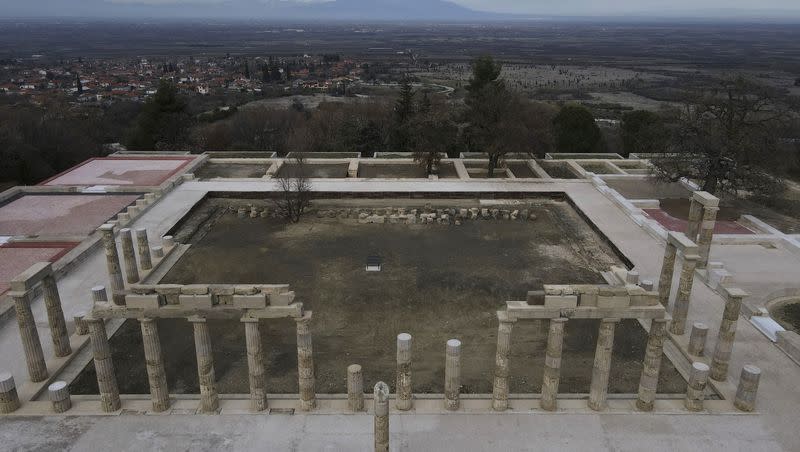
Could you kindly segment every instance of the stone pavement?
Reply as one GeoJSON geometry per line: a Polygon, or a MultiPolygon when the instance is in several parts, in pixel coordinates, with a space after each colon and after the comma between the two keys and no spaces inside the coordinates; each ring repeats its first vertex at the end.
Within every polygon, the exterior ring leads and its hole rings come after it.
{"type": "MultiPolygon", "coordinates": [[[[728,382],[734,386],[743,364],[755,364],[763,370],[755,414],[621,413],[562,413],[408,414],[391,416],[392,450],[724,450],[800,451],[800,437],[797,433],[796,409],[800,404],[800,368],[743,318],[739,319],[728,382]]],[[[295,415],[178,415],[158,416],[7,418],[0,422],[0,441],[11,449],[58,449],[88,450],[112,447],[122,450],[248,450],[372,450],[372,416],[366,415],[311,414],[295,415]]],[[[643,279],[658,280],[664,245],[650,236],[588,182],[455,181],[378,181],[312,180],[313,189],[328,191],[391,191],[494,192],[512,191],[568,193],[583,212],[633,262],[643,279]]],[[[274,182],[266,181],[186,182],[165,197],[134,225],[151,228],[151,237],[159,237],[208,191],[268,191],[274,182]]],[[[98,251],[59,282],[67,318],[80,309],[90,307],[89,288],[106,280],[103,252],[98,251]]],[[[703,321],[710,326],[707,350],[713,349],[723,310],[723,299],[696,278],[688,321],[703,321]]],[[[18,382],[26,381],[16,325],[12,319],[0,328],[0,360],[13,370],[18,382]]],[[[52,356],[41,299],[34,305],[46,356],[52,356]]],[[[786,270],[790,283],[797,280],[797,269],[786,270]]],[[[747,253],[737,259],[748,259],[747,253]]]]}

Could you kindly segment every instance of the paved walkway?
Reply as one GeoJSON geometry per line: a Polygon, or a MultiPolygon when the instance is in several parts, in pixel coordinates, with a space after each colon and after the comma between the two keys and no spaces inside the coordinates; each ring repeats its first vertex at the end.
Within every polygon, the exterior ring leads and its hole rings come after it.
{"type": "MultiPolygon", "coordinates": [[[[744,319],[740,319],[731,364],[731,382],[738,382],[738,372],[745,363],[757,364],[763,371],[758,402],[759,415],[624,414],[498,414],[400,415],[392,417],[392,450],[725,450],[800,451],[800,437],[797,433],[796,409],[800,404],[800,369],[744,319]]],[[[291,416],[200,416],[196,415],[7,419],[0,423],[0,441],[11,449],[97,449],[111,446],[121,450],[217,450],[221,449],[312,450],[371,450],[371,418],[367,415],[297,415],[291,416]]],[[[567,192],[583,212],[628,256],[645,279],[657,280],[664,246],[629,219],[615,205],[587,183],[545,183],[505,181],[376,181],[372,182],[344,181],[313,181],[315,190],[336,191],[492,191],[567,192]]],[[[191,182],[183,184],[159,202],[136,225],[150,228],[153,239],[163,233],[208,191],[268,191],[270,184],[266,182],[191,182]]],[[[77,310],[89,307],[89,287],[106,280],[104,258],[99,251],[59,282],[68,318],[77,310]]],[[[696,279],[688,321],[705,321],[710,327],[708,350],[713,350],[723,307],[722,298],[696,279]]],[[[16,326],[13,320],[0,329],[0,358],[6,368],[10,364],[18,381],[26,380],[16,326]]],[[[51,356],[48,331],[40,326],[46,356],[51,356]]],[[[40,299],[34,308],[41,325],[46,324],[40,299]]]]}

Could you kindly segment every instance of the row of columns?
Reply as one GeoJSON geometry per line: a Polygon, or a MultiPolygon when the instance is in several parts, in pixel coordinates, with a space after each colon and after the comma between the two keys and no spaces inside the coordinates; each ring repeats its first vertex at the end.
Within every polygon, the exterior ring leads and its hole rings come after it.
{"type": "MultiPolygon", "coordinates": [[[[592,410],[600,411],[606,409],[608,386],[613,348],[615,326],[621,320],[617,318],[603,318],[600,322],[593,367],[588,405],[592,410]]],[[[644,411],[652,410],[661,363],[667,319],[654,319],[651,324],[637,399],[637,407],[644,411]]],[[[557,400],[566,318],[550,318],[540,406],[543,410],[552,411],[557,410],[557,400]]],[[[509,361],[511,334],[515,322],[505,311],[499,311],[498,341],[495,366],[492,408],[498,412],[508,409],[509,381],[509,361]]]]}
{"type": "MultiPolygon", "coordinates": [[[[31,304],[33,300],[35,287],[28,287],[28,281],[14,281],[12,287],[18,282],[25,286],[27,290],[8,292],[14,303],[19,331],[28,370],[29,379],[33,382],[42,382],[49,376],[42,346],[32,311],[31,304]]],[[[55,356],[59,358],[69,356],[72,352],[64,314],[57,284],[53,273],[51,264],[37,264],[36,270],[45,273],[38,285],[41,287],[55,356]]]]}
{"type": "Polygon", "coordinates": [[[691,294],[694,278],[694,273],[700,257],[697,253],[697,246],[681,233],[670,232],[668,235],[659,283],[659,302],[668,309],[678,249],[678,243],[682,245],[682,263],[678,288],[672,312],[672,322],[670,326],[670,332],[677,335],[684,334],[691,298],[691,294]]]}
{"type": "Polygon", "coordinates": [[[128,228],[121,228],[119,232],[125,271],[125,276],[123,280],[122,267],[114,233],[114,224],[105,224],[99,227],[102,237],[102,241],[107,263],[113,302],[117,305],[125,305],[125,280],[129,284],[139,283],[141,276],[140,271],[150,271],[153,267],[153,257],[160,258],[164,257],[164,247],[168,248],[174,245],[171,237],[166,235],[163,239],[163,246],[156,247],[151,249],[146,229],[140,228],[133,231],[128,228]],[[136,238],[134,246],[134,233],[136,238]]]}
{"type": "Polygon", "coordinates": [[[703,269],[707,267],[716,220],[719,209],[719,199],[706,192],[694,192],[690,201],[690,207],[686,233],[689,239],[697,243],[699,256],[697,267],[703,269]]]}
{"type": "MultiPolygon", "coordinates": [[[[104,322],[100,319],[88,317],[83,319],[89,328],[96,372],[103,410],[108,412],[119,409],[119,393],[104,322]]],[[[153,411],[160,412],[169,408],[170,404],[163,354],[159,338],[157,320],[150,318],[140,318],[140,323],[153,411]]],[[[193,328],[201,403],[200,410],[204,412],[216,412],[219,408],[219,398],[217,390],[211,339],[206,319],[198,316],[187,318],[193,328]]],[[[263,347],[261,341],[258,318],[243,318],[247,350],[251,405],[252,411],[261,411],[267,408],[267,397],[263,347]]],[[[312,410],[316,405],[312,344],[309,326],[311,315],[308,311],[302,318],[296,318],[298,350],[298,366],[301,410],[312,410]]]]}

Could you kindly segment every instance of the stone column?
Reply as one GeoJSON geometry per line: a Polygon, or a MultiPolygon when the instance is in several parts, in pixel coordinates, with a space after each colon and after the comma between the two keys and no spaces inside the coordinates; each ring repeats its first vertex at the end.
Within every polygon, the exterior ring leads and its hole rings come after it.
{"type": "Polygon", "coordinates": [[[214,365],[210,335],[208,330],[208,326],[205,318],[194,316],[187,319],[192,323],[193,327],[199,383],[201,399],[200,410],[204,412],[211,413],[216,412],[219,407],[219,401],[216,387],[214,365]]]}
{"type": "Polygon", "coordinates": [[[700,257],[697,264],[698,268],[703,269],[707,267],[713,235],[717,213],[720,209],[717,207],[710,207],[706,206],[703,210],[703,219],[700,228],[698,242],[698,249],[700,257]]]}
{"type": "Polygon", "coordinates": [[[709,372],[709,368],[706,364],[699,362],[694,362],[692,366],[685,399],[684,404],[687,410],[692,411],[703,411],[704,394],[708,379],[709,372]]]}
{"type": "Polygon", "coordinates": [[[6,414],[11,413],[19,409],[21,405],[16,388],[15,382],[13,376],[9,373],[5,372],[0,374],[0,414],[6,414]]]}
{"type": "Polygon", "coordinates": [[[506,311],[498,311],[497,314],[499,322],[497,340],[496,358],[493,385],[493,397],[492,406],[495,411],[505,411],[508,407],[509,385],[509,358],[511,342],[511,334],[515,321],[510,319],[506,311]]]}
{"type": "Polygon", "coordinates": [[[113,225],[106,224],[99,227],[102,234],[102,238],[107,262],[107,267],[111,284],[112,298],[115,305],[125,305],[124,290],[124,285],[119,256],[114,236],[113,225]]]}
{"type": "Polygon", "coordinates": [[[699,322],[693,324],[688,345],[688,353],[694,356],[703,356],[707,339],[708,327],[706,324],[699,322]]]}
{"type": "Polygon", "coordinates": [[[101,401],[101,407],[104,412],[112,412],[120,409],[121,405],[120,396],[109,343],[105,326],[104,320],[97,318],[91,317],[84,320],[89,324],[91,342],[92,346],[94,363],[100,395],[101,401]]]}
{"type": "Polygon", "coordinates": [[[255,318],[242,318],[245,328],[245,332],[247,353],[250,391],[251,410],[255,412],[264,411],[267,407],[267,400],[266,383],[264,363],[264,356],[259,326],[259,319],[255,318]]]}
{"type": "Polygon", "coordinates": [[[412,336],[407,333],[399,333],[396,341],[397,355],[396,396],[396,408],[399,410],[410,410],[412,406],[412,398],[413,398],[411,377],[411,368],[412,360],[411,356],[412,336]]]}
{"type": "Polygon", "coordinates": [[[378,382],[374,388],[374,448],[376,452],[388,452],[389,448],[389,388],[387,384],[383,382],[378,382]]]}
{"type": "Polygon", "coordinates": [[[126,279],[129,284],[138,283],[140,280],[133,243],[131,232],[131,230],[127,228],[119,229],[119,234],[121,241],[123,256],[125,263],[126,275],[126,279]]]}
{"type": "Polygon", "coordinates": [[[698,233],[700,229],[700,224],[703,214],[703,205],[692,197],[690,200],[690,206],[686,232],[686,236],[692,241],[696,241],[698,233]]]}
{"type": "Polygon", "coordinates": [[[695,269],[698,259],[698,255],[689,254],[683,255],[683,263],[681,271],[678,290],[672,312],[672,321],[670,325],[670,333],[677,335],[683,335],[685,331],[685,326],[690,304],[695,269]]]}
{"type": "Polygon", "coordinates": [[[600,411],[606,409],[606,404],[609,377],[612,358],[615,325],[621,320],[616,318],[606,318],[601,320],[592,373],[592,377],[590,389],[590,395],[588,404],[590,408],[596,411],[600,411]]]}
{"type": "Polygon", "coordinates": [[[140,318],[140,325],[142,334],[145,358],[153,410],[156,412],[162,412],[168,409],[170,405],[169,394],[165,371],[164,361],[158,332],[157,321],[151,318],[140,318]]]}
{"type": "Polygon", "coordinates": [[[51,335],[54,347],[54,352],[56,357],[65,357],[72,353],[63,310],[56,281],[51,273],[43,278],[42,283],[43,297],[46,308],[51,335]]]}
{"type": "Polygon", "coordinates": [[[759,368],[753,365],[745,365],[742,370],[734,402],[734,406],[741,411],[750,412],[755,409],[755,403],[761,372],[759,368]]]}
{"type": "Polygon", "coordinates": [[[75,326],[75,334],[80,336],[84,336],[89,334],[88,326],[83,319],[88,315],[83,312],[78,314],[73,317],[75,326]]]}
{"type": "Polygon", "coordinates": [[[42,347],[30,305],[32,295],[30,291],[22,292],[12,292],[8,294],[14,301],[16,314],[23,348],[25,355],[29,375],[31,382],[40,382],[45,380],[48,376],[48,372],[43,353],[42,347]]]}
{"type": "Polygon", "coordinates": [[[138,251],[140,267],[143,270],[150,270],[153,268],[149,242],[146,229],[142,228],[135,229],[137,247],[138,251]]]}
{"type": "Polygon", "coordinates": [[[727,377],[729,363],[735,338],[737,323],[740,312],[742,299],[749,294],[738,288],[724,288],[726,300],[723,316],[719,329],[718,335],[712,361],[710,374],[711,378],[717,381],[725,381],[727,377]]]}
{"type": "Polygon", "coordinates": [[[301,410],[306,411],[310,411],[316,407],[315,382],[313,356],[312,337],[310,331],[311,312],[307,311],[302,317],[295,319],[296,323],[298,363],[298,371],[300,403],[301,410]]]}
{"type": "Polygon", "coordinates": [[[446,349],[445,376],[445,409],[452,411],[458,410],[460,403],[459,397],[460,393],[460,380],[461,370],[460,366],[461,350],[461,341],[454,339],[447,340],[446,349]]]}
{"type": "Polygon", "coordinates": [[[659,302],[666,308],[669,304],[669,299],[671,290],[675,261],[677,252],[677,248],[668,241],[666,245],[664,257],[663,258],[661,274],[659,280],[659,302]]]}
{"type": "Polygon", "coordinates": [[[69,388],[66,382],[62,381],[58,381],[51,384],[48,388],[49,400],[51,401],[52,407],[54,413],[62,413],[67,411],[72,407],[69,388]]]}
{"type": "Polygon", "coordinates": [[[545,360],[545,365],[543,374],[542,393],[540,404],[541,408],[548,411],[555,411],[557,408],[557,398],[560,378],[561,362],[564,334],[564,330],[567,318],[554,318],[550,320],[545,360]]]}
{"type": "Polygon", "coordinates": [[[361,366],[357,364],[353,364],[347,367],[347,380],[348,402],[348,407],[350,411],[357,412],[362,411],[364,407],[364,398],[363,375],[361,366]]]}
{"type": "MultiPolygon", "coordinates": [[[[92,298],[94,303],[104,302],[108,302],[108,298],[105,286],[95,286],[91,288],[92,294],[92,298]]],[[[123,296],[123,303],[124,301],[124,294],[123,296]]]]}
{"type": "Polygon", "coordinates": [[[664,337],[668,320],[664,319],[653,319],[650,328],[639,386],[636,405],[639,410],[646,411],[652,411],[655,398],[663,351],[664,337]]]}

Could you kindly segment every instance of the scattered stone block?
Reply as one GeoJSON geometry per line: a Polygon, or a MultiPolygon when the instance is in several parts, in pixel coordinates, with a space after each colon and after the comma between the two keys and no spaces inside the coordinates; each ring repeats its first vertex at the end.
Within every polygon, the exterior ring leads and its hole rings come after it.
{"type": "Polygon", "coordinates": [[[197,309],[209,309],[213,307],[213,296],[209,294],[203,295],[185,295],[183,294],[179,296],[179,301],[180,305],[190,308],[197,309]]]}
{"type": "Polygon", "coordinates": [[[188,295],[204,295],[209,293],[209,289],[208,285],[196,284],[186,285],[182,286],[181,290],[181,294],[188,295]]]}
{"type": "Polygon", "coordinates": [[[180,285],[166,284],[168,285],[157,285],[154,290],[163,297],[165,304],[172,305],[179,304],[179,295],[180,295],[182,286],[180,285]]]}
{"type": "Polygon", "coordinates": [[[577,308],[578,298],[576,295],[545,295],[544,300],[544,307],[565,309],[566,308],[577,308]]]}
{"type": "Polygon", "coordinates": [[[262,294],[246,295],[233,295],[233,306],[237,308],[246,309],[261,309],[266,308],[267,304],[267,298],[266,294],[262,294]]]}
{"type": "Polygon", "coordinates": [[[161,305],[161,296],[155,294],[153,295],[147,295],[129,294],[125,296],[126,302],[126,307],[134,309],[158,309],[161,305]]]}
{"type": "Polygon", "coordinates": [[[289,291],[273,295],[270,295],[270,306],[288,306],[294,302],[295,296],[295,291],[289,291]]]}
{"type": "Polygon", "coordinates": [[[235,285],[234,288],[234,295],[255,295],[258,291],[257,287],[250,285],[235,285]]]}

